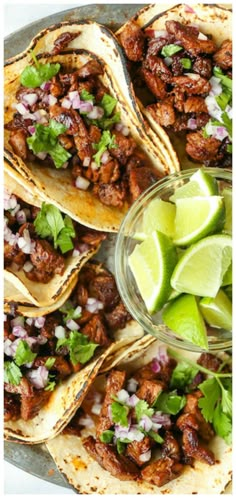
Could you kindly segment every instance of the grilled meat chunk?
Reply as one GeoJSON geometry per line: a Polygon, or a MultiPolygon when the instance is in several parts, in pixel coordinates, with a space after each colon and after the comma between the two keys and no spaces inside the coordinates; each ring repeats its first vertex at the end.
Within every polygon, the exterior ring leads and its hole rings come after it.
{"type": "Polygon", "coordinates": [[[118,183],[98,184],[93,187],[93,191],[99,198],[102,203],[106,205],[115,207],[122,208],[124,204],[126,195],[126,188],[124,182],[120,182],[118,183]]]}
{"type": "Polygon", "coordinates": [[[182,447],[185,454],[190,457],[194,458],[210,465],[215,465],[215,457],[213,453],[209,448],[205,448],[200,442],[198,438],[197,431],[189,427],[186,427],[183,432],[183,445],[182,447]]]}
{"type": "Polygon", "coordinates": [[[26,141],[27,136],[28,136],[27,132],[23,129],[17,129],[13,131],[12,131],[10,135],[9,142],[15,154],[19,156],[21,159],[26,160],[28,156],[28,149],[26,141]]]}
{"type": "Polygon", "coordinates": [[[183,468],[182,464],[177,462],[171,458],[165,457],[155,461],[151,463],[141,470],[141,477],[146,481],[159,487],[163,486],[165,484],[178,477],[181,473],[183,468]]]}
{"type": "Polygon", "coordinates": [[[173,104],[169,99],[166,99],[161,102],[156,103],[148,106],[147,108],[156,122],[160,124],[162,126],[167,127],[171,126],[175,123],[176,117],[175,110],[173,104]]]}
{"type": "Polygon", "coordinates": [[[198,29],[195,28],[195,32],[190,26],[186,26],[177,21],[172,20],[166,22],[166,28],[169,34],[174,35],[175,39],[179,40],[186,51],[190,53],[191,55],[195,56],[202,53],[205,54],[213,54],[216,50],[216,45],[214,41],[209,39],[205,40],[198,39],[198,33],[199,35],[198,29]]]}
{"type": "Polygon", "coordinates": [[[110,330],[115,331],[119,329],[123,329],[126,325],[129,320],[131,320],[131,315],[130,315],[122,301],[121,301],[110,311],[105,313],[106,324],[107,323],[110,330]]]}
{"type": "Polygon", "coordinates": [[[69,32],[65,32],[60,35],[57,38],[54,42],[54,48],[51,53],[54,55],[56,55],[63,51],[70,43],[74,39],[80,35],[80,32],[75,33],[69,32]]]}
{"type": "Polygon", "coordinates": [[[232,41],[230,40],[224,40],[222,44],[218,50],[217,50],[213,56],[214,61],[216,65],[223,69],[227,71],[228,69],[232,68],[232,41]]]}
{"type": "Polygon", "coordinates": [[[140,467],[144,465],[143,455],[149,451],[153,445],[153,441],[150,437],[146,436],[145,436],[142,441],[132,441],[134,442],[128,444],[127,447],[126,452],[126,456],[130,458],[138,467],[140,467]]]}
{"type": "Polygon", "coordinates": [[[98,314],[93,314],[93,315],[90,320],[86,323],[82,330],[82,333],[87,336],[88,336],[90,341],[98,344],[102,346],[107,346],[110,344],[110,340],[108,336],[106,327],[101,316],[98,314]]]}
{"type": "MultiPolygon", "coordinates": [[[[184,112],[187,113],[208,113],[208,111],[204,98],[203,98],[199,96],[190,96],[192,97],[188,97],[184,104],[184,112]]],[[[209,116],[208,119],[209,121],[209,116]]]]}
{"type": "Polygon", "coordinates": [[[163,100],[167,95],[167,91],[166,84],[165,82],[161,80],[161,78],[154,74],[149,70],[147,68],[143,67],[141,71],[141,74],[148,88],[157,99],[159,99],[163,100]]]}
{"type": "Polygon", "coordinates": [[[112,370],[109,375],[107,381],[106,388],[106,392],[102,407],[98,424],[96,429],[96,433],[98,440],[102,432],[110,428],[113,424],[110,417],[110,407],[113,400],[113,396],[117,394],[123,387],[125,382],[126,376],[126,372],[117,370],[112,370]]]}
{"type": "Polygon", "coordinates": [[[138,469],[135,464],[123,455],[119,455],[114,447],[101,443],[93,439],[90,435],[83,443],[86,449],[91,456],[106,470],[112,475],[120,480],[124,481],[129,480],[136,480],[138,476],[138,469]]]}
{"type": "Polygon", "coordinates": [[[186,150],[187,154],[197,162],[214,161],[219,160],[223,158],[223,152],[220,152],[221,141],[213,137],[204,138],[202,131],[198,131],[193,133],[189,133],[187,136],[187,141],[186,150]]]}
{"type": "Polygon", "coordinates": [[[158,396],[163,389],[164,385],[160,382],[152,380],[142,380],[139,385],[139,389],[137,390],[136,394],[140,399],[144,400],[151,406],[154,404],[158,396]]]}
{"type": "Polygon", "coordinates": [[[211,59],[199,56],[197,56],[193,64],[192,68],[195,73],[197,73],[202,77],[206,79],[210,79],[212,74],[212,63],[211,59]]]}
{"type": "Polygon", "coordinates": [[[35,248],[34,252],[30,255],[30,259],[35,268],[31,272],[26,273],[29,279],[31,274],[35,270],[41,273],[45,274],[45,282],[46,282],[51,278],[52,274],[57,274],[62,275],[65,269],[65,263],[63,257],[57,253],[49,242],[46,240],[35,239],[35,248]]]}
{"type": "Polygon", "coordinates": [[[158,181],[159,177],[155,171],[148,167],[144,167],[140,168],[132,168],[129,174],[129,187],[132,199],[133,203],[140,195],[143,192],[149,187],[158,181]]]}
{"type": "Polygon", "coordinates": [[[143,32],[139,26],[134,22],[129,22],[121,33],[120,40],[123,47],[126,55],[129,60],[136,62],[142,60],[144,47],[145,39],[143,32]]]}

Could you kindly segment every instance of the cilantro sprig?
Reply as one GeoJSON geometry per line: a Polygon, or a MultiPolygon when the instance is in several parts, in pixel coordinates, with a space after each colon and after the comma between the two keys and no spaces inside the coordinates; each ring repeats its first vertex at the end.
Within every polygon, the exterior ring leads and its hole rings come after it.
{"type": "Polygon", "coordinates": [[[115,136],[110,134],[112,133],[108,130],[104,130],[102,134],[101,138],[98,144],[93,144],[93,148],[98,151],[97,152],[97,153],[93,155],[94,160],[98,166],[100,166],[101,158],[104,152],[109,148],[116,148],[118,147],[116,143],[115,142],[115,136]]]}
{"type": "Polygon", "coordinates": [[[72,155],[65,149],[61,145],[58,140],[58,136],[64,133],[67,128],[63,124],[59,123],[55,120],[51,119],[49,122],[48,126],[43,125],[38,122],[35,126],[35,130],[34,134],[26,139],[30,150],[32,150],[34,154],[45,153],[49,154],[54,163],[56,168],[61,168],[67,161],[72,155]]]}
{"type": "Polygon", "coordinates": [[[43,201],[41,209],[37,215],[34,221],[34,225],[36,232],[39,236],[43,238],[50,237],[53,239],[55,250],[58,246],[62,253],[66,253],[74,247],[72,240],[76,235],[72,221],[67,215],[63,216],[58,208],[51,204],[44,203],[43,201]]]}
{"type": "MultiPolygon", "coordinates": [[[[232,373],[222,373],[223,364],[217,372],[214,372],[202,366],[195,363],[191,360],[185,358],[184,362],[186,366],[187,374],[186,379],[190,379],[190,372],[192,368],[192,380],[196,374],[196,370],[202,372],[208,376],[205,381],[198,385],[198,387],[204,395],[200,399],[199,397],[198,405],[205,420],[212,423],[214,429],[217,435],[221,436],[229,445],[232,440],[232,373]]],[[[170,350],[169,355],[181,362],[181,357],[177,352],[170,350]]],[[[172,375],[172,382],[175,377],[175,369],[172,375]]],[[[182,375],[183,373],[183,361],[182,363],[182,375]]]]}
{"type": "Polygon", "coordinates": [[[93,356],[96,349],[99,345],[94,343],[90,342],[88,337],[81,333],[77,331],[71,331],[68,338],[62,338],[57,341],[56,351],[57,350],[64,345],[68,348],[71,362],[75,365],[79,363],[84,364],[88,362],[93,356]]]}
{"type": "Polygon", "coordinates": [[[59,72],[60,68],[60,63],[44,63],[46,64],[39,63],[33,51],[31,51],[31,56],[33,60],[35,65],[30,66],[26,66],[21,74],[20,79],[20,83],[24,86],[30,88],[35,88],[48,81],[59,72]]]}

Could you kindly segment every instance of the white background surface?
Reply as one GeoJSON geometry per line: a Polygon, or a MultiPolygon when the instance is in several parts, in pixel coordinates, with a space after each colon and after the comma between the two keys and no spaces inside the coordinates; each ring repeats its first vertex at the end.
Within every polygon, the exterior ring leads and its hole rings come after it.
{"type": "MultiPolygon", "coordinates": [[[[3,14],[2,18],[4,31],[4,37],[32,22],[57,12],[83,5],[76,3],[72,4],[60,3],[59,1],[55,3],[51,2],[47,4],[42,3],[38,4],[36,0],[30,4],[26,3],[4,3],[3,10],[3,14]]],[[[29,495],[33,496],[45,494],[46,495],[67,495],[69,494],[74,495],[75,491],[58,486],[37,478],[25,472],[6,462],[4,462],[4,487],[3,491],[4,495],[29,495]]],[[[90,2],[84,2],[85,4],[90,2]]]]}

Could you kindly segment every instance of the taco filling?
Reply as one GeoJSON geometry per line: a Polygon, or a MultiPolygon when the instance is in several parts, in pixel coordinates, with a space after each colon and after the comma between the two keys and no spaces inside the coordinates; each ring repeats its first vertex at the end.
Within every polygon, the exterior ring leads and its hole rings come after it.
{"type": "Polygon", "coordinates": [[[76,222],[71,220],[68,215],[62,215],[58,208],[50,204],[43,203],[41,209],[35,206],[32,206],[13,194],[10,194],[5,188],[4,195],[4,268],[9,269],[17,273],[22,269],[26,277],[30,280],[35,282],[48,283],[56,274],[63,275],[65,270],[66,262],[68,255],[76,257],[92,248],[98,248],[102,240],[106,239],[104,234],[83,226],[76,222]]]}
{"type": "Polygon", "coordinates": [[[161,487],[185,473],[188,468],[194,468],[197,460],[212,467],[217,463],[214,451],[209,447],[216,434],[225,439],[230,445],[231,431],[231,407],[231,371],[230,360],[224,361],[209,353],[203,353],[196,362],[183,358],[174,352],[167,352],[165,346],[160,346],[156,354],[149,363],[133,371],[124,368],[111,370],[107,379],[96,383],[87,395],[76,415],[62,433],[79,436],[88,454],[104,469],[121,481],[137,481],[140,485],[143,481],[155,486],[161,487]]]}
{"type": "Polygon", "coordinates": [[[21,419],[26,420],[33,418],[47,402],[52,392],[60,382],[70,375],[81,370],[86,363],[102,348],[107,348],[112,342],[116,330],[124,328],[131,319],[119,296],[113,275],[100,265],[94,262],[85,264],[79,275],[79,280],[70,297],[60,309],[44,316],[39,316],[35,318],[26,318],[13,312],[4,316],[4,415],[5,421],[21,419]]]}
{"type": "MultiPolygon", "coordinates": [[[[22,73],[20,79],[21,84],[16,94],[15,113],[12,120],[5,125],[6,129],[10,131],[9,142],[13,150],[21,159],[31,161],[40,160],[42,167],[67,168],[71,171],[71,181],[75,187],[84,191],[89,190],[105,205],[121,208],[125,202],[131,203],[149,186],[157,181],[158,177],[157,172],[149,163],[148,159],[130,134],[129,128],[122,123],[120,114],[116,109],[117,100],[110,94],[109,89],[105,87],[100,78],[105,73],[102,65],[96,60],[91,60],[83,65],[78,69],[69,69],[60,63],[40,63],[32,52],[34,64],[25,68],[22,73]]],[[[60,53],[75,35],[70,33],[64,33],[55,40],[53,55],[60,53]]]]}
{"type": "Polygon", "coordinates": [[[186,153],[195,162],[201,162],[208,166],[230,167],[232,163],[232,41],[227,39],[218,47],[210,34],[203,34],[196,24],[183,24],[174,20],[166,20],[164,29],[160,30],[147,27],[144,31],[133,21],[127,23],[120,35],[120,41],[131,64],[131,72],[136,93],[151,115],[155,122],[162,126],[168,132],[172,132],[181,138],[185,132],[186,136],[186,153]]]}

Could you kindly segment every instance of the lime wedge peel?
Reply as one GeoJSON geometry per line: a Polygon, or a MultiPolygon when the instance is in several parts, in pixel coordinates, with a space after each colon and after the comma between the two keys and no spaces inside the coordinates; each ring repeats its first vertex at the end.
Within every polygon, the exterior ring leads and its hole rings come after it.
{"type": "Polygon", "coordinates": [[[225,223],[223,229],[225,233],[232,234],[232,189],[228,188],[226,188],[222,191],[222,195],[224,199],[225,205],[226,214],[225,217],[225,223]]]}
{"type": "Polygon", "coordinates": [[[137,284],[140,293],[145,303],[147,309],[151,314],[161,309],[162,307],[168,299],[171,291],[170,281],[171,275],[176,264],[177,260],[176,250],[169,238],[160,232],[154,231],[151,235],[146,238],[141,244],[137,245],[128,259],[129,265],[137,284]]]}
{"type": "Polygon", "coordinates": [[[223,234],[218,234],[207,237],[199,241],[188,248],[176,265],[171,278],[171,287],[179,292],[192,294],[197,296],[206,297],[215,297],[222,283],[223,278],[232,261],[232,239],[229,235],[223,234]]]}
{"type": "Polygon", "coordinates": [[[196,297],[192,295],[182,295],[169,303],[164,309],[162,315],[163,322],[176,334],[186,340],[204,349],[208,349],[208,344],[206,327],[202,316],[199,310],[196,297]]]}
{"type": "Polygon", "coordinates": [[[204,318],[210,326],[215,327],[222,328],[231,331],[232,329],[232,303],[228,297],[221,288],[215,298],[209,298],[205,297],[200,300],[199,304],[200,310],[204,318]]]}
{"type": "Polygon", "coordinates": [[[223,227],[225,220],[225,210],[223,197],[219,196],[211,196],[207,197],[200,197],[177,199],[176,202],[176,209],[175,228],[174,243],[179,246],[187,246],[194,243],[199,240],[216,231],[220,231],[223,227]]]}
{"type": "Polygon", "coordinates": [[[178,188],[175,192],[170,198],[170,202],[174,202],[178,199],[186,198],[188,197],[203,196],[219,195],[217,180],[203,169],[199,169],[192,175],[188,183],[178,188]]]}

